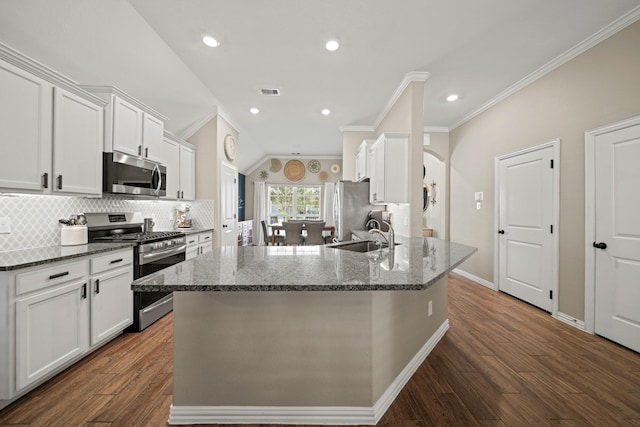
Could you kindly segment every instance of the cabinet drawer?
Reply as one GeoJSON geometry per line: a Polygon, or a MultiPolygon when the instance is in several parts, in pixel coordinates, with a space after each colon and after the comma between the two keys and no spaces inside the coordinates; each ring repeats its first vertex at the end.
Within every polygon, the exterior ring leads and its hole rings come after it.
{"type": "Polygon", "coordinates": [[[76,279],[81,278],[87,275],[87,261],[79,261],[77,262],[67,263],[23,273],[16,274],[16,295],[19,295],[70,281],[76,279]]]}
{"type": "Polygon", "coordinates": [[[91,275],[112,269],[121,267],[127,265],[132,264],[133,261],[132,248],[125,251],[111,252],[106,255],[95,257],[90,260],[91,275]]]}
{"type": "Polygon", "coordinates": [[[210,242],[212,239],[212,233],[203,233],[198,235],[199,239],[199,243],[201,243],[210,242]]]}
{"type": "Polygon", "coordinates": [[[190,234],[192,235],[187,235],[186,238],[187,246],[190,247],[197,245],[199,241],[199,238],[197,234],[190,234]]]}

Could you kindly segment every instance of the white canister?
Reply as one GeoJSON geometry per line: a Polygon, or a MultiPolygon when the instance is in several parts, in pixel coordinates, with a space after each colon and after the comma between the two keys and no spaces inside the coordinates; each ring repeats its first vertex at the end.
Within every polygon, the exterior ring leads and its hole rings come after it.
{"type": "Polygon", "coordinates": [[[61,232],[61,245],[64,246],[80,245],[88,243],[88,237],[87,226],[72,226],[62,225],[61,232]]]}

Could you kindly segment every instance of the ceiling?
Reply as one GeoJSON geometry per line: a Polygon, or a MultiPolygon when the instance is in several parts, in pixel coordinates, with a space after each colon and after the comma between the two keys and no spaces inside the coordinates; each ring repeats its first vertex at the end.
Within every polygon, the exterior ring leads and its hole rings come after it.
{"type": "Polygon", "coordinates": [[[267,156],[290,156],[294,151],[304,156],[342,156],[341,126],[373,126],[407,73],[421,70],[430,74],[425,84],[424,125],[453,128],[510,87],[629,12],[637,20],[639,0],[401,0],[241,0],[1,0],[0,5],[0,41],[83,84],[115,85],[167,116],[166,128],[181,137],[187,136],[218,112],[240,131],[238,160],[240,171],[246,172],[267,156]],[[216,49],[205,46],[200,40],[206,32],[222,43],[216,49]],[[260,94],[259,88],[280,88],[281,96],[271,98],[260,94]],[[340,48],[332,53],[323,47],[330,38],[340,41],[340,48]],[[453,104],[444,100],[451,92],[461,95],[453,104]],[[248,112],[252,106],[261,110],[256,116],[248,112]],[[324,107],[332,111],[327,117],[319,113],[324,107]]]}

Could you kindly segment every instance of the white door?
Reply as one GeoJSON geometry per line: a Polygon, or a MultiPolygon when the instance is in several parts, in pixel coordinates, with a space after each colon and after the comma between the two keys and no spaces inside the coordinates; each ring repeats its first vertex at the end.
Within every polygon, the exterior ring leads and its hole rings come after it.
{"type": "Polygon", "coordinates": [[[237,172],[235,168],[228,164],[222,163],[221,192],[221,246],[233,246],[237,245],[236,225],[237,201],[237,172]]]}
{"type": "Polygon", "coordinates": [[[498,160],[497,175],[497,187],[499,195],[498,218],[499,275],[497,284],[500,290],[549,312],[553,310],[554,256],[553,224],[554,214],[554,170],[551,163],[553,159],[554,147],[549,146],[498,160]]]}
{"type": "Polygon", "coordinates": [[[640,180],[640,124],[630,127],[595,136],[595,241],[592,249],[595,253],[595,332],[600,335],[640,352],[640,194],[638,187],[640,180]]]}

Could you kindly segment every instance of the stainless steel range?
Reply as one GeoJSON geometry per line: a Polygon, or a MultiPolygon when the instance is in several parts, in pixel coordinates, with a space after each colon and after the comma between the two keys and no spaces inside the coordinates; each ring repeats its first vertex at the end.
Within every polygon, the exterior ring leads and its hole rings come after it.
{"type": "MultiPolygon", "coordinates": [[[[134,280],[186,260],[186,239],[184,233],[178,232],[143,232],[144,217],[138,212],[133,213],[86,213],[89,242],[129,242],[134,243],[134,280]]],[[[173,309],[173,297],[171,292],[134,292],[134,322],[130,330],[141,331],[173,309]]]]}

